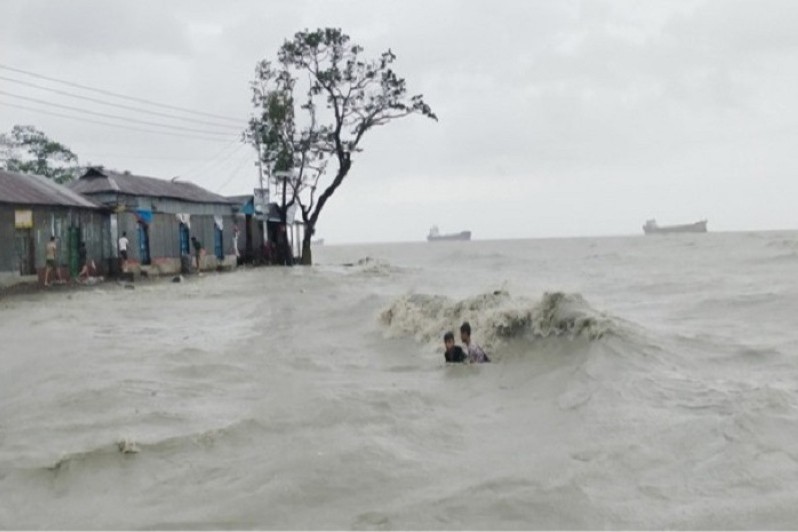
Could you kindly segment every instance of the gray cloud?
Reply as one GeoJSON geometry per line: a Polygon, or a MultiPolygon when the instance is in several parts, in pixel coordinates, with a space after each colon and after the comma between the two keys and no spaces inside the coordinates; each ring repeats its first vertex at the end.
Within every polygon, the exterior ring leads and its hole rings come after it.
{"type": "MultiPolygon", "coordinates": [[[[798,88],[798,75],[793,66],[798,58],[798,3],[777,0],[637,1],[626,0],[554,1],[277,1],[73,2],[7,2],[0,3],[0,37],[4,50],[3,62],[125,93],[246,119],[250,112],[248,84],[258,59],[273,58],[280,43],[299,29],[339,25],[372,56],[390,47],[398,55],[397,68],[413,93],[423,93],[442,120],[438,123],[415,117],[375,130],[365,140],[366,152],[357,155],[353,172],[321,220],[329,240],[411,239],[421,237],[430,223],[470,228],[483,237],[637,232],[643,219],[710,217],[712,228],[787,227],[792,219],[784,198],[797,193],[791,179],[798,167],[791,154],[798,127],[798,114],[792,101],[798,88]],[[362,227],[371,204],[391,206],[382,216],[385,226],[362,227]]],[[[153,175],[173,176],[191,169],[223,147],[165,137],[145,136],[4,110],[0,130],[20,122],[41,124],[57,138],[97,160],[113,152],[106,162],[153,175]]],[[[211,189],[229,181],[225,192],[245,192],[255,184],[245,148],[194,176],[211,189]]]]}
{"type": "Polygon", "coordinates": [[[164,8],[161,2],[143,1],[133,3],[90,0],[72,0],[65,2],[42,0],[34,0],[23,2],[11,2],[6,7],[11,15],[3,17],[0,23],[4,41],[22,47],[56,55],[97,54],[111,55],[130,51],[160,54],[188,54],[190,49],[181,20],[164,8]]]}

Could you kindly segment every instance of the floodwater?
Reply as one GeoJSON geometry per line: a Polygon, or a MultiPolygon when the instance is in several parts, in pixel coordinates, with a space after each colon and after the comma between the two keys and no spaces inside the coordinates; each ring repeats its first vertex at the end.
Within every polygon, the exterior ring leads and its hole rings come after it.
{"type": "Polygon", "coordinates": [[[771,232],[318,247],[315,267],[245,269],[231,274],[209,274],[180,283],[144,281],[129,290],[113,282],[72,290],[61,289],[0,299],[0,529],[750,529],[795,528],[798,521],[798,344],[798,232],[771,232]],[[445,365],[441,337],[466,319],[494,361],[489,365],[445,365]]]}

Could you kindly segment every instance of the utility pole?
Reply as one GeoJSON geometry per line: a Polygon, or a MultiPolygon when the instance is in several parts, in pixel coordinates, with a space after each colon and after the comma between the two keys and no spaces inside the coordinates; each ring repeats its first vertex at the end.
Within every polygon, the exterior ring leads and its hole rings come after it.
{"type": "Polygon", "coordinates": [[[258,199],[261,209],[261,213],[263,217],[262,233],[263,237],[263,244],[268,248],[269,244],[268,231],[268,218],[269,202],[267,198],[269,197],[269,180],[267,179],[264,196],[264,176],[262,158],[260,139],[260,129],[256,133],[255,138],[257,153],[257,162],[259,173],[259,180],[258,199]]]}
{"type": "MultiPolygon", "coordinates": [[[[257,163],[259,171],[259,181],[260,189],[263,190],[263,170],[261,153],[260,144],[260,135],[257,133],[255,137],[257,153],[258,154],[257,163]]],[[[267,187],[268,189],[268,182],[267,187]]]]}

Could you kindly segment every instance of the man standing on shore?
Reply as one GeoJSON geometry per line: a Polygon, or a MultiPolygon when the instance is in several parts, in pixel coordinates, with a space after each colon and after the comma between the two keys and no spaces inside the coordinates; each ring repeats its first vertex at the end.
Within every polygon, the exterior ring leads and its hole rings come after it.
{"type": "Polygon", "coordinates": [[[233,225],[233,251],[238,263],[240,256],[240,252],[238,247],[238,243],[240,231],[237,225],[233,225]]]}
{"type": "Polygon", "coordinates": [[[127,248],[128,250],[129,241],[126,235],[126,232],[123,232],[121,237],[119,238],[118,243],[119,254],[121,262],[121,268],[122,272],[126,272],[127,268],[128,254],[127,248]]]}
{"type": "Polygon", "coordinates": [[[204,251],[203,247],[200,241],[195,237],[197,236],[192,236],[191,239],[195,252],[196,258],[197,272],[200,273],[201,269],[201,257],[204,251]]]}
{"type": "Polygon", "coordinates": [[[55,269],[55,274],[58,281],[61,281],[60,271],[59,270],[56,262],[57,248],[57,244],[55,236],[51,236],[50,240],[46,245],[46,267],[44,279],[44,287],[50,286],[50,274],[53,269],[55,269]]]}

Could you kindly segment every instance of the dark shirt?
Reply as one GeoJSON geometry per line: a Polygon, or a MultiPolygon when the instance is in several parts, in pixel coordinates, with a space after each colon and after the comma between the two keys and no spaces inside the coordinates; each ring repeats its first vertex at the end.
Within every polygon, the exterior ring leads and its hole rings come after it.
{"type": "Polygon", "coordinates": [[[464,350],[459,346],[454,346],[451,351],[445,351],[445,358],[446,362],[464,362],[466,356],[464,350]]]}
{"type": "Polygon", "coordinates": [[[199,253],[202,248],[202,246],[201,242],[197,239],[196,239],[192,242],[196,253],[199,253]]]}

